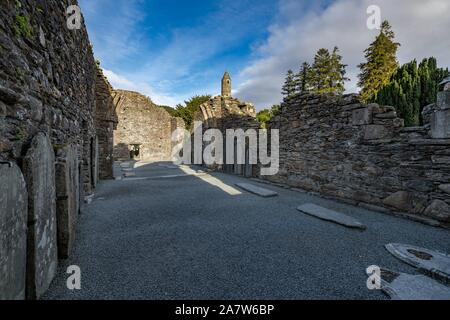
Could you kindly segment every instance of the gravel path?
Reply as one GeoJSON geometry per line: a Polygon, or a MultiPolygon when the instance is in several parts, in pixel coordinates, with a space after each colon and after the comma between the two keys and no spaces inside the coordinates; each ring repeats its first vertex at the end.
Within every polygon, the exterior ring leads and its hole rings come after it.
{"type": "Polygon", "coordinates": [[[450,232],[411,221],[277,187],[262,185],[278,192],[278,197],[265,199],[238,189],[241,194],[234,194],[216,183],[221,182],[232,188],[239,182],[254,182],[240,177],[218,173],[211,174],[219,180],[210,179],[208,175],[183,176],[184,171],[149,163],[136,169],[136,177],[151,177],[145,180],[102,181],[91,205],[85,206],[79,222],[76,244],[71,258],[60,264],[57,276],[44,299],[387,299],[383,292],[367,290],[365,270],[369,265],[378,265],[393,270],[415,274],[415,270],[390,255],[383,246],[390,242],[405,243],[450,253],[450,232]],[[296,208],[303,203],[312,203],[350,215],[368,227],[366,231],[353,230],[300,213],[296,208]],[[66,268],[70,265],[79,265],[82,273],[82,290],[71,291],[66,288],[66,268]],[[159,178],[173,175],[177,177],[159,178]]]}

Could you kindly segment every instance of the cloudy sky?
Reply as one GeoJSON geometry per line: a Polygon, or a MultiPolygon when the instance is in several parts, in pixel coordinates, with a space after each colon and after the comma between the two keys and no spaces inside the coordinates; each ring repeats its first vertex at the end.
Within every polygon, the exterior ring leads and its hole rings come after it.
{"type": "Polygon", "coordinates": [[[432,56],[436,57],[440,66],[450,67],[450,0],[444,0],[233,0],[79,0],[85,18],[96,57],[100,60],[105,73],[115,88],[135,90],[147,95],[156,103],[173,106],[196,94],[210,94],[215,95],[220,93],[220,80],[225,70],[229,71],[233,80],[233,95],[243,100],[254,103],[259,110],[281,101],[280,89],[287,69],[297,70],[303,61],[311,61],[316,51],[323,47],[331,49],[336,45],[340,48],[351,81],[346,85],[348,92],[357,92],[357,65],[363,61],[363,52],[379,31],[367,29],[367,8],[372,5],[380,6],[382,18],[390,21],[398,41],[402,44],[398,56],[400,63],[432,56]]]}

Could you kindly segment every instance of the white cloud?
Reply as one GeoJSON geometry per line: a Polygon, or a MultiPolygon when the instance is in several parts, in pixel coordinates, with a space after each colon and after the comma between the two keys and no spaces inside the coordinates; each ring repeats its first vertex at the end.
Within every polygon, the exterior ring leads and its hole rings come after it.
{"type": "Polygon", "coordinates": [[[346,85],[348,92],[357,92],[358,64],[364,61],[363,51],[371,43],[379,31],[367,30],[366,21],[368,17],[366,11],[367,7],[374,4],[380,6],[383,19],[389,20],[396,34],[396,38],[402,45],[398,53],[399,63],[405,63],[415,58],[419,60],[431,56],[437,57],[440,66],[450,66],[450,41],[447,34],[450,29],[450,1],[446,0],[337,0],[323,10],[319,10],[324,2],[319,1],[314,5],[308,7],[305,1],[288,0],[280,2],[280,11],[277,21],[269,29],[270,34],[266,42],[254,52],[257,57],[240,74],[241,82],[236,94],[241,99],[253,102],[259,109],[281,102],[280,90],[287,69],[297,69],[303,61],[312,61],[315,52],[322,47],[332,49],[334,45],[339,46],[345,61],[348,65],[347,72],[352,81],[346,85]]]}
{"type": "Polygon", "coordinates": [[[102,69],[104,74],[115,89],[120,89],[134,91],[138,92],[151,98],[154,103],[158,105],[166,105],[174,107],[180,101],[180,97],[175,97],[161,93],[156,92],[150,85],[144,82],[134,82],[122,75],[120,75],[110,70],[102,69]]]}

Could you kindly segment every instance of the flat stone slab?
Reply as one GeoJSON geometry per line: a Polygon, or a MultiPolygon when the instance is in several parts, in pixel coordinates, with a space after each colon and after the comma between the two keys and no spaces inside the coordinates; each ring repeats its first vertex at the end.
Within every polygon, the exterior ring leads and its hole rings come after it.
{"type": "Polygon", "coordinates": [[[349,216],[317,205],[309,203],[297,207],[297,210],[309,215],[316,217],[323,220],[332,222],[351,228],[355,228],[365,230],[367,227],[355,219],[349,216]]]}
{"type": "Polygon", "coordinates": [[[0,265],[0,300],[25,300],[26,268],[27,227],[27,215],[28,199],[26,185],[22,174],[19,168],[15,163],[9,164],[0,164],[0,265]]]}
{"type": "Polygon", "coordinates": [[[49,287],[55,275],[58,264],[56,202],[55,177],[55,154],[50,139],[44,133],[38,133],[33,139],[32,143],[23,160],[23,173],[27,184],[28,194],[28,228],[27,235],[28,239],[27,246],[27,288],[26,293],[28,299],[39,299],[49,287]]]}
{"type": "Polygon", "coordinates": [[[159,168],[160,167],[171,169],[178,169],[179,167],[175,165],[167,164],[158,164],[159,168]]]}
{"type": "Polygon", "coordinates": [[[423,275],[414,275],[395,272],[385,269],[381,269],[381,290],[391,297],[394,300],[450,300],[450,288],[430,278],[423,275]]]}
{"type": "Polygon", "coordinates": [[[123,168],[130,168],[131,164],[128,162],[122,162],[124,163],[120,163],[120,167],[123,168]]]}
{"type": "Polygon", "coordinates": [[[124,177],[135,177],[136,175],[136,173],[134,172],[125,172],[124,175],[124,177]]]}
{"type": "Polygon", "coordinates": [[[251,193],[255,194],[262,197],[273,197],[278,195],[278,193],[271,190],[266,189],[255,185],[254,184],[244,183],[236,183],[236,186],[251,193]]]}
{"type": "Polygon", "coordinates": [[[419,271],[450,284],[450,255],[445,254],[440,252],[418,247],[414,246],[394,243],[385,246],[387,250],[397,258],[419,269],[419,271]]]}

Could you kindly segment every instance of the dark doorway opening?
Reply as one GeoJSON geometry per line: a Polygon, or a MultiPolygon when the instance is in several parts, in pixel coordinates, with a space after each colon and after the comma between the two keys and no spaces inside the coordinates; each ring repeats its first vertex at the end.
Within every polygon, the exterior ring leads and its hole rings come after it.
{"type": "Polygon", "coordinates": [[[140,148],[140,144],[134,144],[130,145],[130,159],[133,160],[138,160],[140,159],[140,155],[141,151],[140,148]]]}

